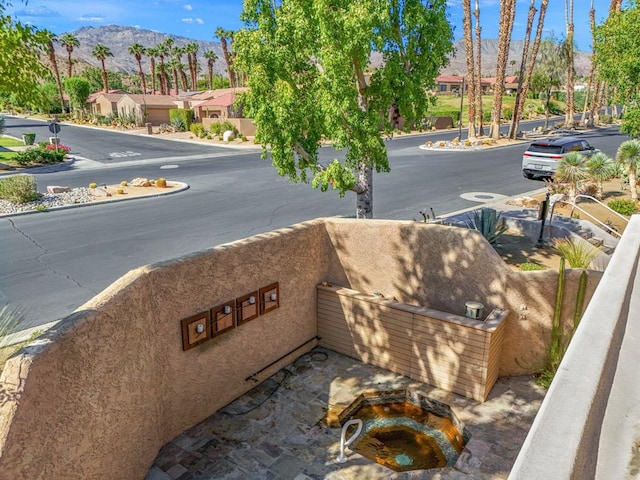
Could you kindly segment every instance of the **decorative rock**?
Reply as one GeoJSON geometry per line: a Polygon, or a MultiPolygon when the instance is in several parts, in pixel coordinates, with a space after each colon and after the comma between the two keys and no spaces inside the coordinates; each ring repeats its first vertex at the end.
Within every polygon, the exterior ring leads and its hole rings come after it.
{"type": "Polygon", "coordinates": [[[71,192],[71,188],[67,186],[47,186],[47,193],[51,194],[66,193],[71,192]]]}
{"type": "Polygon", "coordinates": [[[132,186],[137,187],[150,186],[150,182],[147,178],[137,177],[132,180],[129,184],[132,186]]]}
{"type": "Polygon", "coordinates": [[[90,192],[93,197],[100,198],[108,197],[113,196],[109,192],[103,189],[97,188],[91,189],[91,192],[90,192]]]}
{"type": "Polygon", "coordinates": [[[223,141],[227,142],[230,141],[234,139],[234,135],[233,131],[229,130],[228,130],[223,133],[223,141]]]}
{"type": "Polygon", "coordinates": [[[482,139],[478,138],[473,138],[471,139],[470,139],[472,147],[473,146],[481,146],[482,144],[482,139]]]}

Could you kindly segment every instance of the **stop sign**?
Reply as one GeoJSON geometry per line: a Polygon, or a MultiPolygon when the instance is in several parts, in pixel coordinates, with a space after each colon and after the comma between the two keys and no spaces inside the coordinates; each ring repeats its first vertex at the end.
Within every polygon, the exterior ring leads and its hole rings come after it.
{"type": "Polygon", "coordinates": [[[51,124],[50,122],[49,128],[50,132],[56,134],[60,132],[60,126],[58,123],[52,122],[51,124]]]}

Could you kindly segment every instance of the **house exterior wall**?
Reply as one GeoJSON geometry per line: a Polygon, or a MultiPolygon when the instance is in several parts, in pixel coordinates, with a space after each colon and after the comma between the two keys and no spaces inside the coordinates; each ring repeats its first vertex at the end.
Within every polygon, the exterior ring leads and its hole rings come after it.
{"type": "MultiPolygon", "coordinates": [[[[407,304],[460,314],[467,300],[480,300],[488,310],[498,306],[513,311],[506,320],[500,374],[532,372],[540,365],[549,337],[557,275],[552,272],[511,272],[480,234],[460,228],[405,222],[324,218],[131,271],[8,361],[0,377],[0,471],[3,477],[18,480],[41,478],[144,478],[160,447],[187,428],[202,420],[256,385],[247,379],[253,376],[260,382],[315,345],[317,332],[317,285],[324,280],[366,293],[377,291],[407,304]],[[181,320],[278,281],[281,307],[185,352],[182,345],[181,320]]],[[[575,298],[565,292],[564,318],[571,318],[575,298]]],[[[566,281],[569,293],[577,278],[571,271],[566,281]]]]}

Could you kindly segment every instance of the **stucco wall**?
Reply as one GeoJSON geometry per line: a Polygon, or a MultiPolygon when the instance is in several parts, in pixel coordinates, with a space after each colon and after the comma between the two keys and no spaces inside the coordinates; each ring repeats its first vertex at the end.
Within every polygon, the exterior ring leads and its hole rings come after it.
{"type": "MultiPolygon", "coordinates": [[[[316,284],[323,279],[329,244],[322,222],[315,222],[256,237],[129,273],[8,363],[0,379],[3,401],[0,405],[0,479],[142,479],[161,446],[188,427],[204,419],[255,385],[244,379],[316,335],[316,284]],[[280,308],[189,351],[182,351],[180,320],[198,312],[276,281],[280,282],[280,308]]],[[[261,381],[296,357],[288,357],[256,377],[261,381]]]]}
{"type": "MultiPolygon", "coordinates": [[[[327,219],[313,221],[130,272],[7,363],[0,380],[0,478],[21,479],[95,478],[128,479],[143,478],[161,446],[188,427],[194,425],[254,386],[244,379],[316,336],[316,285],[324,280],[367,293],[378,291],[399,301],[460,314],[466,300],[480,300],[488,310],[500,306],[513,312],[507,320],[501,375],[535,370],[544,357],[544,341],[549,335],[557,277],[553,272],[512,272],[479,234],[465,229],[408,222],[327,219]],[[280,308],[185,353],[182,349],[180,320],[274,282],[280,282],[280,308]],[[520,319],[518,313],[522,304],[526,305],[526,318],[520,319]]],[[[258,375],[259,382],[313,346],[313,341],[258,375]]],[[[569,291],[575,275],[570,274],[567,282],[569,291]]],[[[572,303],[567,293],[567,309],[572,303]]]]}
{"type": "MultiPolygon", "coordinates": [[[[400,302],[428,307],[450,313],[463,314],[465,302],[471,300],[485,304],[485,313],[496,307],[508,309],[510,313],[507,321],[500,371],[501,376],[536,372],[544,365],[547,346],[551,336],[551,325],[555,304],[558,276],[555,271],[517,272],[508,267],[480,233],[469,229],[432,224],[375,220],[353,229],[353,220],[332,220],[326,225],[338,258],[338,269],[328,281],[366,293],[380,292],[387,298],[395,298],[400,302]]],[[[581,271],[567,270],[566,275],[562,317],[563,331],[569,331],[572,325],[578,282],[581,271]]],[[[601,276],[600,272],[589,271],[585,300],[586,306],[601,276]]]]}

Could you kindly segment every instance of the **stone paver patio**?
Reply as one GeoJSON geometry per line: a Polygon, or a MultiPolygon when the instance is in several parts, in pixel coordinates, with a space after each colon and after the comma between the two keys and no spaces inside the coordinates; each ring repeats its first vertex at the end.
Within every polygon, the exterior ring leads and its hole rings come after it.
{"type": "Polygon", "coordinates": [[[346,480],[409,479],[474,480],[506,478],[546,392],[529,376],[499,378],[486,402],[482,403],[444,391],[328,350],[318,348],[303,356],[215,414],[175,438],[161,449],[145,480],[182,480],[315,479],[346,480]],[[449,404],[468,429],[472,437],[454,467],[397,473],[348,450],[349,462],[342,464],[335,462],[340,446],[340,429],[326,426],[327,411],[338,412],[364,391],[400,389],[417,389],[435,399],[449,404]]]}

